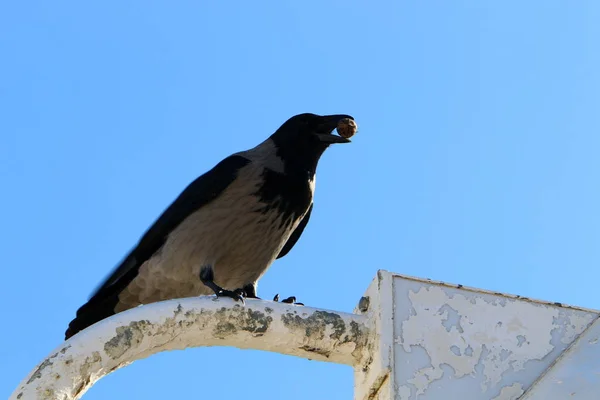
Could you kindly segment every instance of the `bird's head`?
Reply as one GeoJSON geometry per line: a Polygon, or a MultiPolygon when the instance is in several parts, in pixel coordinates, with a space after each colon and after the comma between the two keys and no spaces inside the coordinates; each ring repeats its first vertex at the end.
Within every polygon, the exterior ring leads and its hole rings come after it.
{"type": "Polygon", "coordinates": [[[345,118],[353,119],[353,117],[346,115],[328,115],[324,116],[308,113],[304,113],[292,117],[285,122],[271,137],[277,148],[278,154],[286,164],[308,169],[314,172],[319,159],[323,153],[331,144],[344,143],[350,143],[349,139],[333,134],[340,121],[345,118]]]}

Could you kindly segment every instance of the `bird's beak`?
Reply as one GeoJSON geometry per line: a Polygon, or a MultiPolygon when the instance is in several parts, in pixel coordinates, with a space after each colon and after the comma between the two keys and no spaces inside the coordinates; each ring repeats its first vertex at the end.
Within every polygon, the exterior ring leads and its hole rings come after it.
{"type": "Polygon", "coordinates": [[[321,122],[318,124],[314,134],[320,142],[327,144],[343,143],[347,143],[351,142],[350,140],[334,134],[332,133],[337,127],[340,120],[346,118],[355,119],[348,115],[329,115],[321,117],[321,122]]]}

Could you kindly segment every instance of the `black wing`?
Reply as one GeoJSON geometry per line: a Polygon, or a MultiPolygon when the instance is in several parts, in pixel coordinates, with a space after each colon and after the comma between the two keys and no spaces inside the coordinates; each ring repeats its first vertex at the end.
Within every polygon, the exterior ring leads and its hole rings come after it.
{"type": "Polygon", "coordinates": [[[313,207],[314,202],[310,206],[307,212],[303,218],[300,223],[288,239],[288,240],[277,257],[277,259],[284,257],[293,247],[299,239],[305,228],[308,223],[313,207]]]}
{"type": "Polygon", "coordinates": [[[141,238],[139,242],[124,259],[96,290],[87,303],[78,309],[76,318],[69,324],[69,328],[66,333],[66,339],[90,325],[113,314],[120,292],[137,276],[140,266],[162,247],[170,233],[188,216],[216,198],[236,179],[239,170],[251,161],[237,154],[226,158],[219,163],[212,169],[193,181],[163,213],[141,238]]]}

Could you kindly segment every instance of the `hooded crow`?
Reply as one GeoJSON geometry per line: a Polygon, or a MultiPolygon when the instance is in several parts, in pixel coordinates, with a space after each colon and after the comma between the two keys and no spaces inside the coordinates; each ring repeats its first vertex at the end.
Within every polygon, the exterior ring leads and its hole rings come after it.
{"type": "MultiPolygon", "coordinates": [[[[149,228],[137,244],[83,306],[78,309],[65,334],[66,339],[89,326],[116,313],[144,304],[171,299],[213,294],[241,300],[245,297],[257,299],[256,290],[257,282],[275,260],[286,255],[299,239],[309,220],[312,209],[317,163],[324,152],[331,144],[351,142],[332,133],[342,119],[353,117],[346,115],[333,115],[323,116],[306,113],[291,117],[270,137],[252,149],[236,153],[224,159],[209,171],[192,182],[149,228]]],[[[285,302],[294,302],[295,298],[288,298],[285,302]]]]}

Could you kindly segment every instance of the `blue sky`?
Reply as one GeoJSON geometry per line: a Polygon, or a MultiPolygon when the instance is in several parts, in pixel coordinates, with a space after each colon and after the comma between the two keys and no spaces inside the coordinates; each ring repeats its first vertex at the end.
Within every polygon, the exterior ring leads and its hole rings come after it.
{"type": "MultiPolygon", "coordinates": [[[[29,370],[62,341],[65,328],[80,305],[147,228],[189,182],[230,153],[250,148],[270,135],[289,116],[303,112],[352,114],[361,129],[351,145],[330,148],[319,165],[315,206],[309,227],[291,253],[274,264],[258,286],[262,297],[295,295],[308,305],[350,312],[379,269],[600,309],[598,290],[600,251],[599,175],[600,121],[600,4],[596,1],[428,1],[389,1],[167,2],[134,0],[129,2],[23,1],[0,4],[0,168],[2,223],[0,238],[3,276],[0,283],[4,329],[0,330],[2,369],[0,392],[8,395],[29,370]]],[[[101,380],[84,398],[212,398],[220,393],[232,398],[265,399],[352,398],[352,368],[273,354],[227,348],[202,348],[161,354],[135,363],[101,380]]]]}

